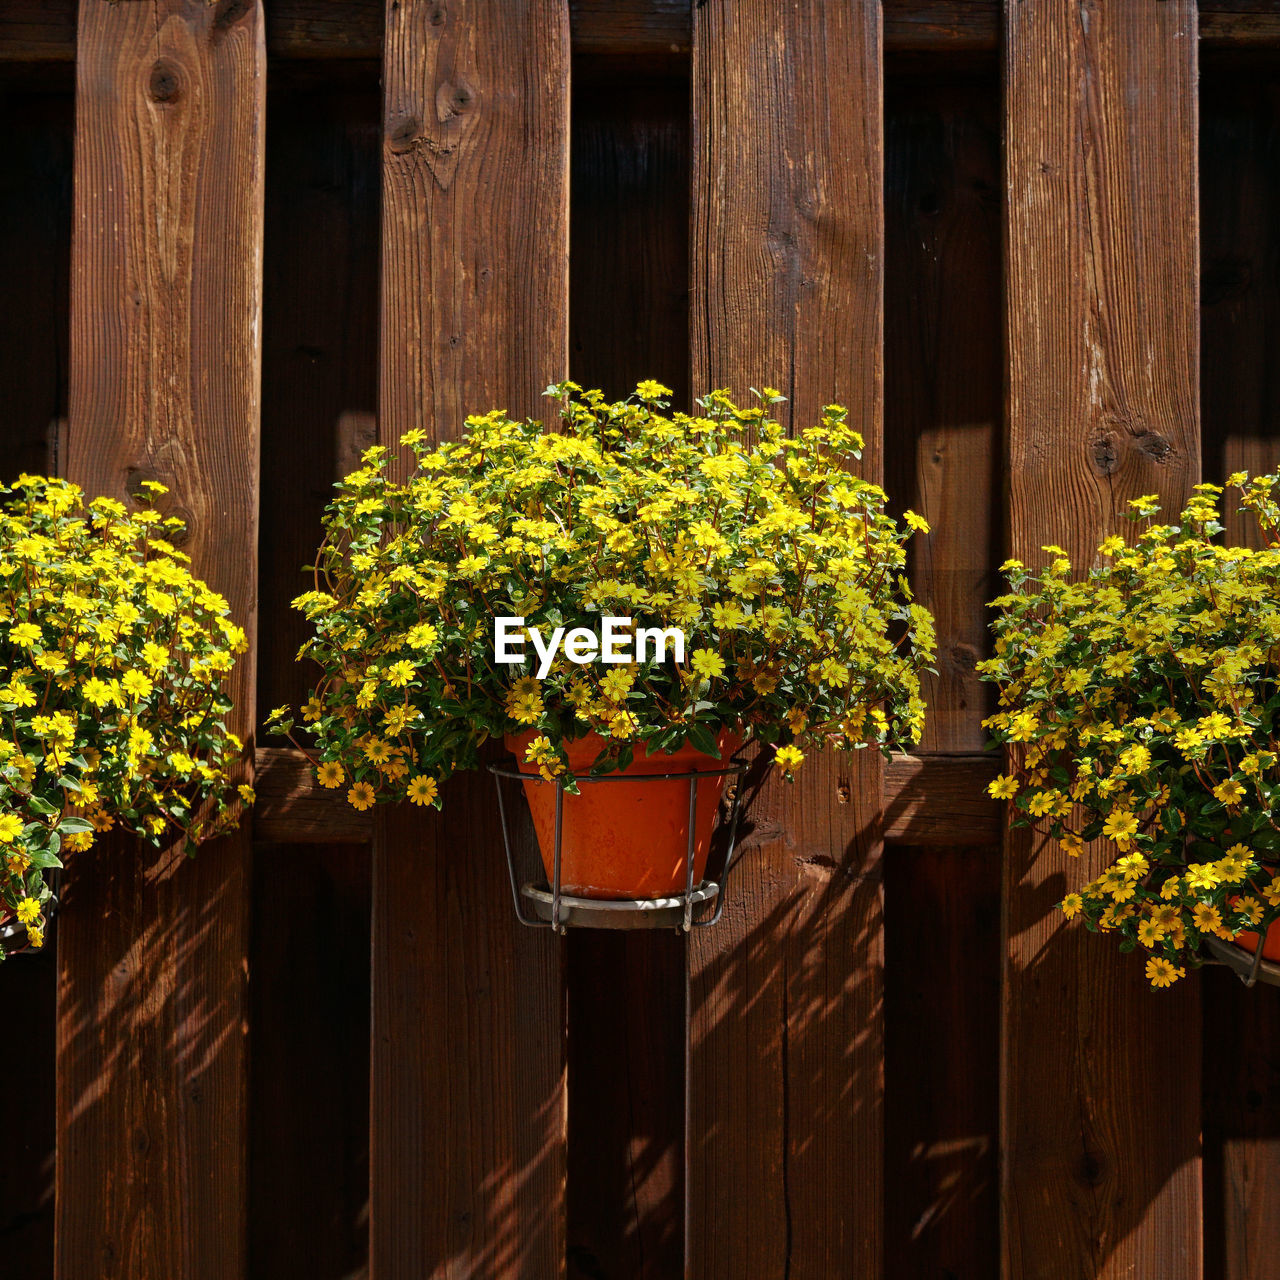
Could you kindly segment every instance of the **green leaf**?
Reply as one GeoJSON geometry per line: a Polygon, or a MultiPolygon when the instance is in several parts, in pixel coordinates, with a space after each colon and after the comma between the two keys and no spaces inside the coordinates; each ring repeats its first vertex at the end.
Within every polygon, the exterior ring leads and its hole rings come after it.
{"type": "Polygon", "coordinates": [[[721,758],[715,737],[706,725],[696,722],[689,726],[688,737],[691,744],[699,751],[718,760],[721,758]]]}

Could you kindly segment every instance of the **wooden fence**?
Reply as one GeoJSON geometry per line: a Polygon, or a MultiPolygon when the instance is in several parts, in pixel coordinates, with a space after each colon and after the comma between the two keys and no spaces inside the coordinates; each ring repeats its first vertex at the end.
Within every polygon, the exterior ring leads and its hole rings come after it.
{"type": "Polygon", "coordinates": [[[121,498],[156,476],[190,524],[189,551],[257,637],[239,684],[240,727],[305,691],[293,597],[331,484],[367,444],[417,426],[444,436],[475,406],[538,414],[538,389],[563,372],[619,395],[650,374],[678,391],[776,382],[799,420],[838,397],[867,438],[866,470],[934,523],[911,572],[939,622],[941,653],[926,741],[915,756],[822,763],[760,797],[724,923],[692,937],[577,933],[561,943],[513,920],[488,779],[458,779],[443,816],[361,816],[314,791],[294,754],[257,742],[259,808],[247,829],[175,869],[117,846],[72,867],[53,948],[1,967],[0,1272],[59,1280],[437,1278],[1005,1280],[1267,1280],[1280,1274],[1280,1005],[1215,970],[1153,995],[1134,962],[1061,923],[1052,905],[1085,869],[1004,835],[980,723],[990,701],[975,676],[1000,560],[1056,541],[1084,560],[1130,498],[1280,461],[1280,5],[1256,0],[883,0],[420,0],[7,0],[0,4],[0,446],[4,474],[51,469],[121,498]]]}

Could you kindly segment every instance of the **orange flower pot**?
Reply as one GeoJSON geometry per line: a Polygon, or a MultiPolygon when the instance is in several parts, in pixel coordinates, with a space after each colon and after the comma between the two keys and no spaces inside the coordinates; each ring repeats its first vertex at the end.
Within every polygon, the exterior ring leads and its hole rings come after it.
{"type": "MultiPolygon", "coordinates": [[[[1269,926],[1263,942],[1263,959],[1273,961],[1280,961],[1280,919],[1269,926]]],[[[1240,932],[1233,940],[1234,944],[1252,955],[1256,953],[1258,942],[1258,935],[1254,932],[1240,932]]]]}
{"type": "MultiPolygon", "coordinates": [[[[565,745],[571,769],[579,776],[580,795],[564,795],[561,844],[561,889],[568,896],[602,899],[645,899],[684,893],[687,882],[689,781],[685,779],[630,783],[624,779],[644,774],[700,772],[724,768],[743,740],[730,730],[722,730],[717,739],[720,761],[688,745],[674,753],[650,755],[641,746],[631,766],[600,781],[588,781],[585,774],[606,743],[594,733],[565,745]]],[[[549,885],[554,876],[556,786],[540,779],[521,783],[531,812],[549,885]]],[[[714,775],[696,782],[694,886],[703,879],[718,806],[728,778],[714,775]]],[[[518,767],[525,770],[524,751],[536,732],[506,736],[506,746],[515,753],[518,767]]]]}

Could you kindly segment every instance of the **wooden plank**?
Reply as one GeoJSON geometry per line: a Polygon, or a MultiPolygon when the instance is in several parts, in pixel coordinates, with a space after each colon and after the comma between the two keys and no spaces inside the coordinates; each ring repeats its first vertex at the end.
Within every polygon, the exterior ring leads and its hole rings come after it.
{"type": "MultiPolygon", "coordinates": [[[[561,1276],[564,1264],[565,1107],[562,985],[559,950],[547,932],[525,929],[514,919],[491,778],[474,772],[446,786],[444,815],[381,810],[374,835],[371,1265],[375,1278],[561,1276]]],[[[516,414],[541,413],[540,390],[567,369],[568,99],[569,37],[567,10],[555,0],[478,0],[445,9],[427,0],[403,0],[388,8],[385,67],[379,432],[391,446],[411,427],[441,438],[457,433],[466,413],[499,405],[516,414]]]]}
{"type": "MultiPolygon", "coordinates": [[[[271,57],[289,59],[379,59],[383,50],[382,0],[347,0],[339,7],[330,0],[275,0],[267,17],[267,45],[271,57]]],[[[569,0],[574,52],[661,59],[689,53],[691,37],[691,0],[569,0]]],[[[987,53],[999,50],[1001,39],[1000,0],[883,0],[884,49],[888,53],[987,53]]],[[[72,61],[75,55],[75,0],[9,0],[0,14],[0,61],[33,62],[72,61]]],[[[1272,47],[1280,45],[1280,14],[1269,0],[1202,0],[1199,38],[1205,47],[1272,47]]]]}
{"type": "Polygon", "coordinates": [[[920,52],[934,53],[995,52],[1000,46],[1000,0],[883,0],[884,41],[887,53],[920,52]]]}
{"type": "Polygon", "coordinates": [[[990,846],[1002,840],[1005,822],[1004,806],[988,798],[985,787],[1000,773],[1001,761],[997,754],[973,754],[909,755],[896,753],[884,766],[882,833],[885,841],[915,846],[956,847],[990,846]]]}
{"type": "MultiPolygon", "coordinates": [[[[171,486],[173,509],[185,515],[194,568],[229,599],[235,617],[254,635],[265,61],[259,3],[211,6],[196,0],[117,5],[107,0],[83,0],[79,7],[68,476],[92,491],[125,499],[138,479],[154,476],[171,486]]],[[[57,1275],[154,1276],[239,1280],[245,1261],[245,1045],[249,830],[243,829],[186,860],[175,849],[157,861],[123,839],[70,864],[59,939],[57,1275]]],[[[234,727],[247,738],[253,728],[253,650],[236,665],[234,727]]]]}
{"type": "MultiPolygon", "coordinates": [[[[1000,841],[1004,828],[1004,806],[987,798],[984,788],[1002,770],[999,757],[993,754],[895,755],[884,766],[883,793],[884,839],[919,846],[985,845],[1000,841]]],[[[370,839],[373,827],[370,815],[354,812],[339,792],[321,790],[304,755],[291,749],[258,748],[256,756],[258,802],[255,808],[255,837],[265,843],[359,843],[370,839]]]]}
{"type": "MultiPolygon", "coordinates": [[[[1123,527],[1126,499],[1157,490],[1175,512],[1199,473],[1197,262],[1196,14],[1191,0],[1074,9],[1044,0],[1027,0],[1006,10],[1006,295],[1011,553],[1032,565],[1043,563],[1042,543],[1061,543],[1079,568],[1092,564],[1099,538],[1123,527]]],[[[1201,1276],[1198,986],[1191,980],[1160,996],[1147,989],[1140,960],[1064,921],[1052,904],[1111,860],[1115,849],[1098,845],[1074,861],[1018,832],[1006,842],[1002,1124],[1003,1249],[1005,1274],[1021,1277],[1158,1275],[1178,1280],[1201,1276]]]]}
{"type": "MultiPolygon", "coordinates": [[[[1270,68],[1206,67],[1201,81],[1203,430],[1205,479],[1220,483],[1232,470],[1273,470],[1280,458],[1280,399],[1271,374],[1272,353],[1280,334],[1280,249],[1273,231],[1280,213],[1280,89],[1270,68]]],[[[1204,974],[1204,1102],[1205,1274],[1225,1280],[1263,1280],[1280,1254],[1280,1025],[1271,991],[1249,990],[1224,970],[1204,974]]],[[[1256,527],[1233,512],[1227,517],[1228,540],[1258,546],[1256,527]]]]}
{"type": "MultiPolygon", "coordinates": [[[[685,944],[675,931],[612,932],[585,930],[572,932],[565,943],[568,1005],[568,1112],[567,1255],[569,1280],[621,1275],[637,1280],[668,1280],[682,1271],[684,1251],[685,944]]],[[[642,378],[655,376],[674,389],[674,404],[689,405],[688,237],[690,133],[687,79],[662,79],[579,76],[575,65],[571,168],[570,373],[577,382],[622,397],[642,378]]]]}
{"type": "MultiPolygon", "coordinates": [[[[882,1102],[880,800],[882,773],[877,755],[812,758],[794,788],[774,782],[762,793],[734,880],[732,906],[718,927],[691,935],[689,985],[688,1270],[699,1277],[877,1274],[880,1266],[882,1102]]],[[[814,421],[822,403],[839,399],[868,443],[862,473],[877,480],[881,475],[883,259],[881,49],[878,5],[791,7],[710,0],[695,10],[692,283],[693,384],[696,388],[777,385],[795,426],[814,421]]]]}
{"type": "MultiPolygon", "coordinates": [[[[300,567],[314,557],[322,511],[337,476],[357,467],[360,448],[373,443],[377,380],[377,320],[381,103],[376,67],[356,78],[327,63],[323,82],[302,84],[277,68],[269,78],[265,269],[258,705],[301,704],[316,668],[294,660],[307,625],[289,601],[311,583],[300,567]]],[[[352,837],[365,843],[259,847],[254,867],[251,1006],[249,1203],[270,1205],[270,1212],[250,1215],[248,1280],[355,1280],[367,1274],[368,1249],[371,822],[365,821],[352,837]]],[[[326,833],[336,842],[351,807],[338,792],[326,833]]],[[[291,781],[304,805],[313,781],[309,770],[294,769],[291,781]]],[[[287,753],[258,749],[275,763],[287,753]]]]}

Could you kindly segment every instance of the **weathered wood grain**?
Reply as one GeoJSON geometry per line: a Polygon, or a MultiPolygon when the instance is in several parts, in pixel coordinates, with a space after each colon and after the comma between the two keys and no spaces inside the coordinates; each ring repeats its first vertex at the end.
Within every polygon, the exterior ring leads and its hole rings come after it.
{"type": "MultiPolygon", "coordinates": [[[[698,1277],[876,1274],[880,1268],[882,1102],[880,800],[882,772],[876,755],[811,758],[796,786],[770,785],[758,798],[729,906],[719,926],[691,935],[689,983],[688,1267],[698,1277]]],[[[780,387],[793,427],[806,425],[827,401],[840,400],[867,441],[862,473],[878,480],[882,464],[882,278],[883,256],[881,41],[878,7],[867,5],[808,8],[711,0],[695,9],[693,76],[692,382],[695,387],[780,387]]]]}
{"type": "MultiPolygon", "coordinates": [[[[1005,10],[1006,306],[1011,553],[1032,565],[1043,564],[1045,542],[1063,545],[1081,569],[1093,563],[1098,539],[1123,525],[1126,499],[1156,490],[1176,505],[1199,474],[1195,7],[1189,0],[1087,8],[1028,0],[1005,10]]],[[[1004,1270],[1020,1278],[1155,1276],[1189,1280],[1201,1275],[1198,989],[1193,979],[1162,995],[1147,989],[1140,959],[1064,922],[1053,904],[1112,859],[1115,851],[1097,845],[1075,861],[1021,833],[1006,841],[1002,1193],[1004,1270]]]]}
{"type": "MultiPolygon", "coordinates": [[[[553,1276],[563,1274],[565,1149],[564,1001],[558,945],[546,932],[523,929],[513,916],[492,778],[475,772],[446,785],[443,815],[382,811],[374,835],[371,1265],[375,1279],[553,1276]]],[[[383,209],[379,416],[381,439],[392,446],[412,427],[441,439],[458,433],[466,413],[501,406],[518,415],[542,412],[541,389],[568,370],[568,11],[554,0],[472,0],[446,8],[426,0],[402,0],[388,9],[384,74],[383,209]]]]}
{"type": "MultiPolygon", "coordinates": [[[[575,931],[565,941],[568,1008],[568,1114],[567,1255],[569,1280],[587,1280],[602,1275],[642,1280],[667,1280],[682,1273],[684,1250],[685,944],[675,931],[575,931]]],[[[622,78],[615,68],[593,78],[590,63],[575,62],[571,168],[570,373],[577,382],[622,397],[643,377],[655,376],[673,388],[675,405],[689,406],[688,237],[689,193],[689,87],[687,79],[622,78]]]]}
{"type": "MultiPolygon", "coordinates": [[[[1234,60],[1203,68],[1200,102],[1202,145],[1202,394],[1204,479],[1220,483],[1232,470],[1273,470],[1280,461],[1280,399],[1271,370],[1280,330],[1280,248],[1274,231],[1280,212],[1280,90],[1271,67],[1241,68],[1234,60]]],[[[1205,1275],[1226,1280],[1264,1280],[1280,1255],[1280,1023],[1272,990],[1249,990],[1224,970],[1204,973],[1204,1107],[1205,1275]]],[[[1233,512],[1227,517],[1227,540],[1257,546],[1256,528],[1233,512]]]]}
{"type": "MultiPolygon", "coordinates": [[[[1003,805],[986,797],[985,787],[1002,770],[998,755],[956,754],[914,755],[895,753],[884,766],[883,791],[884,839],[919,846],[983,845],[999,841],[1004,829],[1003,805]]],[[[341,793],[320,788],[304,755],[291,749],[258,748],[254,836],[265,843],[358,843],[370,839],[374,823],[368,815],[353,811],[341,793]]]]}
{"type": "MultiPolygon", "coordinates": [[[[693,4],[688,0],[569,0],[574,52],[664,60],[690,51],[693,4]]],[[[383,35],[382,0],[276,0],[267,17],[267,46],[272,57],[288,59],[376,59],[381,56],[383,35]]],[[[884,49],[889,53],[991,53],[1001,45],[1001,0],[883,0],[884,49]]],[[[0,61],[33,62],[71,61],[75,55],[75,0],[9,0],[0,12],[0,61]]],[[[1280,14],[1270,0],[1201,0],[1200,39],[1203,46],[1217,48],[1280,46],[1280,14]]]]}
{"type": "MultiPolygon", "coordinates": [[[[208,5],[201,0],[124,4],[86,0],[79,6],[69,411],[66,474],[90,491],[127,499],[141,479],[155,477],[170,486],[169,507],[188,519],[187,549],[197,571],[228,597],[235,617],[255,636],[265,62],[260,4],[208,5]]],[[[246,827],[186,860],[177,848],[157,857],[119,839],[70,864],[59,935],[57,1274],[69,1280],[86,1276],[239,1280],[245,1265],[245,1028],[250,833],[246,827]]],[[[247,741],[253,730],[253,649],[236,668],[234,726],[247,741]]]]}
{"type": "MultiPolygon", "coordinates": [[[[338,476],[357,467],[360,445],[373,444],[377,381],[377,321],[381,104],[376,68],[328,63],[321,82],[305,81],[278,66],[270,76],[265,243],[258,705],[300,705],[318,669],[294,659],[307,625],[289,601],[312,583],[300,567],[314,558],[322,509],[338,476]]],[[[373,824],[365,820],[351,837],[362,844],[260,846],[255,859],[251,950],[249,1203],[271,1208],[249,1216],[248,1280],[357,1280],[367,1274],[371,869],[368,842],[373,824]]],[[[326,822],[335,842],[351,809],[340,792],[326,822]]],[[[278,769],[284,752],[259,748],[259,768],[278,769]]],[[[304,804],[313,779],[297,769],[285,785],[306,784],[297,799],[304,804]]]]}
{"type": "Polygon", "coordinates": [[[989,846],[1001,841],[1005,824],[1004,805],[988,798],[985,788],[1002,769],[999,755],[957,753],[913,755],[895,753],[884,765],[883,807],[883,838],[889,842],[920,846],[963,848],[989,846]]]}

